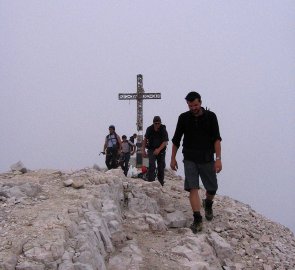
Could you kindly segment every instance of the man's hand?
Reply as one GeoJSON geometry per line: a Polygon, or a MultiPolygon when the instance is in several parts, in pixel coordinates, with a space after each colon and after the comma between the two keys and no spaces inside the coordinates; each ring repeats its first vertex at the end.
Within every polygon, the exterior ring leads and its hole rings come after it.
{"type": "Polygon", "coordinates": [[[161,150],[158,149],[160,148],[156,148],[153,153],[155,156],[159,155],[159,154],[161,150]]]}
{"type": "Polygon", "coordinates": [[[216,173],[219,173],[222,169],[222,163],[220,159],[218,159],[217,161],[216,159],[214,166],[216,173]]]}
{"type": "Polygon", "coordinates": [[[175,159],[171,159],[171,161],[170,166],[172,170],[177,171],[178,167],[178,165],[176,159],[174,158],[175,159]]]}

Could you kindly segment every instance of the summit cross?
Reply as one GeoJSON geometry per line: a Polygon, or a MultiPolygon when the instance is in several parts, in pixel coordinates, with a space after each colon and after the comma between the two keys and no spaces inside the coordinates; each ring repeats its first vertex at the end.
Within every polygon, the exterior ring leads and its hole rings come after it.
{"type": "Polygon", "coordinates": [[[137,138],[137,142],[136,147],[137,145],[136,158],[136,166],[138,167],[142,166],[142,160],[141,149],[143,137],[143,100],[146,99],[161,99],[161,93],[145,93],[143,86],[143,78],[142,74],[138,74],[137,77],[137,92],[135,93],[119,93],[118,95],[118,99],[121,100],[137,100],[137,122],[136,122],[138,134],[137,138]]]}

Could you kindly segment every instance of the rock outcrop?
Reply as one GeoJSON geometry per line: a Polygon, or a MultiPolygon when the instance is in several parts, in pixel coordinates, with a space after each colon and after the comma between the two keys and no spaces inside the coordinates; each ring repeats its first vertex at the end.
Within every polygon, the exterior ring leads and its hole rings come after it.
{"type": "Polygon", "coordinates": [[[119,270],[142,269],[160,270],[187,269],[201,270],[218,269],[260,269],[264,270],[279,269],[295,269],[295,239],[293,234],[288,228],[267,219],[244,204],[225,196],[217,195],[214,202],[214,219],[209,222],[204,220],[203,232],[194,235],[187,226],[193,221],[187,192],[183,191],[183,181],[171,171],[166,171],[166,182],[163,188],[158,182],[146,182],[141,179],[125,177],[121,169],[106,171],[88,168],[72,172],[65,172],[54,170],[27,171],[21,163],[11,172],[0,174],[0,270],[43,270],[47,269],[72,270],[104,269],[119,270]]]}

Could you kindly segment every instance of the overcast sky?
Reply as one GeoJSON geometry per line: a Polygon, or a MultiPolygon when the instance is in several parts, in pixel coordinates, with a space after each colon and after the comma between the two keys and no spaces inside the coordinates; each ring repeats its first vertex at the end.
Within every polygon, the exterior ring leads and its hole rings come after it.
{"type": "MultiPolygon", "coordinates": [[[[144,101],[144,129],[151,124],[154,115],[160,115],[172,139],[178,115],[188,109],[184,98],[189,91],[196,90],[202,95],[203,105],[208,107],[218,115],[222,139],[223,170],[219,176],[219,194],[226,195],[248,204],[254,209],[271,219],[289,227],[295,232],[295,165],[295,123],[294,95],[295,85],[295,1],[278,0],[252,1],[134,1],[54,0],[50,1],[28,0],[24,1],[0,0],[0,172],[10,171],[10,165],[20,160],[30,169],[49,168],[67,170],[92,167],[94,163],[104,167],[104,157],[98,155],[101,150],[110,124],[114,124],[119,135],[136,133],[136,101],[118,101],[118,92],[136,92],[136,74],[143,74],[144,92],[161,92],[162,100],[144,101]]],[[[183,175],[182,155],[178,153],[179,173],[183,175]]],[[[171,143],[170,142],[166,160],[170,164],[171,143]]]]}

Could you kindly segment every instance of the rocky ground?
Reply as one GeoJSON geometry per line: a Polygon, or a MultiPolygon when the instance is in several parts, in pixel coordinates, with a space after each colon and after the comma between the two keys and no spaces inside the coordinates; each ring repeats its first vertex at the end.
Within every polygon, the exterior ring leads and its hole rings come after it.
{"type": "MultiPolygon", "coordinates": [[[[134,269],[153,270],[193,269],[197,270],[218,269],[261,269],[265,270],[278,269],[295,269],[295,239],[293,234],[288,228],[267,219],[246,205],[228,197],[217,195],[214,204],[214,219],[210,222],[204,220],[203,232],[194,235],[187,226],[193,221],[187,193],[183,191],[183,180],[171,171],[166,171],[166,182],[163,188],[158,182],[149,183],[137,178],[126,178],[120,169],[108,171],[86,168],[78,171],[66,172],[55,170],[43,170],[33,171],[21,170],[0,174],[0,270],[43,270],[48,269],[71,270],[99,269],[124,270],[134,269]]],[[[203,198],[205,191],[201,191],[203,198]]]]}

